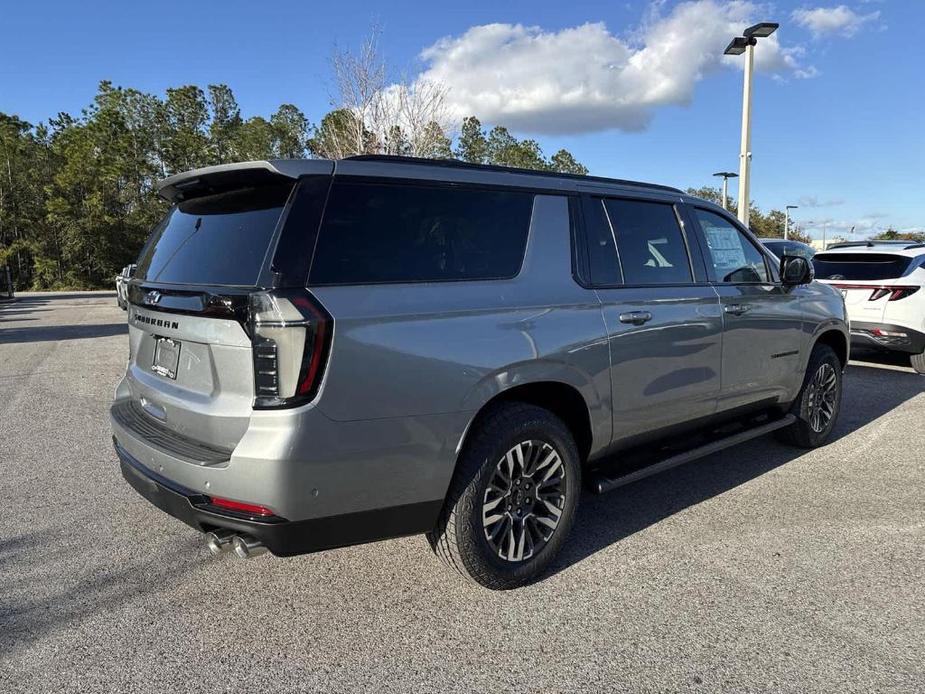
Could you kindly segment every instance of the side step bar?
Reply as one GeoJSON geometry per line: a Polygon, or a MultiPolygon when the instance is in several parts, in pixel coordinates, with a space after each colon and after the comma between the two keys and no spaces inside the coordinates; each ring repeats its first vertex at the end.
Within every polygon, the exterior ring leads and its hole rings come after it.
{"type": "Polygon", "coordinates": [[[745,430],[669,457],[645,467],[620,476],[610,477],[603,473],[599,472],[591,477],[590,482],[591,489],[594,493],[601,494],[711,454],[793,424],[797,420],[793,414],[787,414],[779,419],[745,430]]]}

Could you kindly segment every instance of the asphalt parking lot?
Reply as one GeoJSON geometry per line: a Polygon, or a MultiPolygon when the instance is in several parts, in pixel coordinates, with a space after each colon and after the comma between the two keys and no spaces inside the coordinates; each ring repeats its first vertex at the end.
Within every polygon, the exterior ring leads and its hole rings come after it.
{"type": "Polygon", "coordinates": [[[211,557],[195,532],[152,507],[123,482],[110,442],[107,409],[127,356],[125,318],[112,293],[26,295],[0,306],[0,692],[79,691],[437,691],[441,692],[702,691],[924,691],[925,674],[925,378],[896,363],[853,362],[847,372],[843,411],[833,444],[809,454],[763,438],[600,497],[585,496],[573,535],[550,577],[523,590],[497,594],[464,584],[438,563],[420,536],[289,559],[211,557]]]}

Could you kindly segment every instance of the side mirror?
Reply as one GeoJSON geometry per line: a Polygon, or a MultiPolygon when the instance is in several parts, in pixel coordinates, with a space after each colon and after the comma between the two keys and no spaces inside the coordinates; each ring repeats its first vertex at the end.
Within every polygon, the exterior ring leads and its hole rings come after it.
{"type": "Polygon", "coordinates": [[[780,275],[785,286],[794,286],[808,284],[812,282],[814,278],[814,272],[812,264],[806,258],[799,256],[784,255],[781,260],[780,265],[780,275]]]}

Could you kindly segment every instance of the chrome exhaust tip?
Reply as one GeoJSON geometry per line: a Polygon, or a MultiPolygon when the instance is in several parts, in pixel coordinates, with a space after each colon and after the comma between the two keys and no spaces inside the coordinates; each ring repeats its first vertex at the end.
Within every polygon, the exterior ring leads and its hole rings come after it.
{"type": "Polygon", "coordinates": [[[261,541],[253,537],[246,535],[235,535],[232,542],[234,551],[237,556],[242,559],[246,559],[264,554],[267,550],[261,541]]]}
{"type": "Polygon", "coordinates": [[[205,533],[204,537],[209,551],[214,555],[218,555],[232,549],[232,543],[235,536],[234,531],[223,529],[218,529],[213,531],[205,533]]]}

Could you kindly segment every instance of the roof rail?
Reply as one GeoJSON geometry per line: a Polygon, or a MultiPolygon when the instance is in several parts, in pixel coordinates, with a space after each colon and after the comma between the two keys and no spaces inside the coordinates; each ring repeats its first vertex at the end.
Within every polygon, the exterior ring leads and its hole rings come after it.
{"type": "Polygon", "coordinates": [[[838,248],[863,247],[890,246],[899,248],[905,250],[925,247],[925,242],[921,242],[906,240],[885,239],[885,240],[848,241],[838,242],[828,245],[826,250],[838,248]]]}
{"type": "Polygon", "coordinates": [[[594,183],[604,183],[669,191],[675,193],[683,194],[682,190],[669,186],[658,184],[594,176],[548,171],[484,164],[478,164],[449,159],[432,159],[391,155],[366,154],[346,157],[347,160],[358,161],[375,161],[391,163],[400,163],[438,167],[505,173],[523,174],[551,178],[561,178],[594,183]]]}

